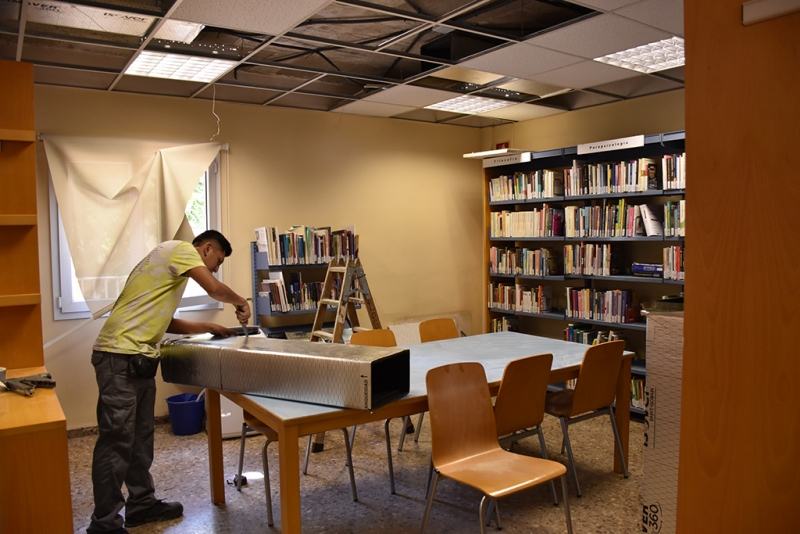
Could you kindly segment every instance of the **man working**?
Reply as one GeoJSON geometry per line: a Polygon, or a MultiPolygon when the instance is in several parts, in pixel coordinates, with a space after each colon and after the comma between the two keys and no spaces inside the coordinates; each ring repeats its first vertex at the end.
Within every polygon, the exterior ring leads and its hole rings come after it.
{"type": "Polygon", "coordinates": [[[246,300],[213,276],[232,251],[229,241],[219,232],[211,229],[197,236],[192,243],[171,240],[158,245],[132,271],[93,347],[92,362],[95,369],[99,392],[97,411],[99,436],[94,450],[92,476],[95,507],[87,533],[91,534],[103,532],[126,533],[120,511],[125,506],[124,525],[129,526],[177,518],[183,514],[181,503],[155,500],[153,480],[149,471],[153,460],[154,434],[155,376],[159,360],[158,344],[165,333],[184,334],[210,333],[224,337],[235,335],[235,331],[214,323],[192,322],[173,318],[189,278],[195,280],[213,299],[235,305],[237,321],[246,326],[251,311],[246,300]],[[127,502],[122,493],[123,481],[128,489],[127,502]]]}

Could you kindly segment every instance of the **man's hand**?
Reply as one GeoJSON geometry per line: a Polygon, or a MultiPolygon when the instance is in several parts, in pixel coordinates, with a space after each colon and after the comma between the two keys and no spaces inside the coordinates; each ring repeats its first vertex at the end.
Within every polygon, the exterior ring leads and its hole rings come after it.
{"type": "Polygon", "coordinates": [[[225,338],[234,336],[238,335],[236,331],[226,327],[216,324],[212,323],[208,323],[208,332],[216,336],[225,338]]]}
{"type": "Polygon", "coordinates": [[[251,312],[249,304],[245,301],[243,305],[237,305],[235,309],[236,309],[236,316],[239,323],[244,327],[246,327],[251,316],[251,312]]]}

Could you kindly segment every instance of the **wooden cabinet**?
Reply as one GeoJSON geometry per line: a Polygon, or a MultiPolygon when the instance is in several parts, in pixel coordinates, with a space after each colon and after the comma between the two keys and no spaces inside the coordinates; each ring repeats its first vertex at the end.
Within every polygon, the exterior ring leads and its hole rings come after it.
{"type": "MultiPolygon", "coordinates": [[[[0,269],[0,366],[5,367],[9,378],[24,376],[45,372],[44,364],[38,250],[36,194],[34,110],[33,103],[33,68],[31,64],[0,60],[0,156],[0,240],[4,245],[4,257],[0,269]]],[[[66,425],[66,420],[54,390],[38,389],[32,397],[25,397],[9,392],[0,393],[0,471],[4,479],[0,486],[0,533],[23,532],[73,533],[66,425]]]]}

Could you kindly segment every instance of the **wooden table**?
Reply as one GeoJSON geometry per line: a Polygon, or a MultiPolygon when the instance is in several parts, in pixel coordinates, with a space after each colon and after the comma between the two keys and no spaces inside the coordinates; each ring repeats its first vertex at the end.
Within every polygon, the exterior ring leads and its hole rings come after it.
{"type": "MultiPolygon", "coordinates": [[[[511,332],[500,332],[407,346],[410,351],[410,391],[407,396],[373,411],[345,409],[221,391],[207,390],[207,397],[209,464],[212,503],[218,504],[225,503],[225,488],[222,457],[221,418],[211,414],[220,414],[220,393],[227,397],[275,430],[279,435],[281,526],[283,533],[301,533],[299,455],[298,439],[303,436],[376,421],[416,414],[428,410],[424,375],[431,369],[448,363],[476,361],[484,366],[492,393],[496,394],[506,364],[513,359],[543,353],[552,353],[554,357],[550,377],[551,384],[577,377],[587,345],[511,332]]],[[[616,418],[626,462],[628,454],[630,379],[632,353],[627,352],[618,377],[617,398],[623,400],[617,404],[616,418]]],[[[623,472],[616,453],[614,467],[616,472],[623,472]]]]}
{"type": "MultiPolygon", "coordinates": [[[[67,438],[66,419],[53,389],[37,388],[33,396],[29,397],[6,391],[0,393],[0,471],[2,478],[0,485],[0,533],[25,532],[73,533],[73,527],[67,438]]],[[[8,378],[28,376],[46,372],[44,367],[15,368],[7,371],[8,378]]]]}

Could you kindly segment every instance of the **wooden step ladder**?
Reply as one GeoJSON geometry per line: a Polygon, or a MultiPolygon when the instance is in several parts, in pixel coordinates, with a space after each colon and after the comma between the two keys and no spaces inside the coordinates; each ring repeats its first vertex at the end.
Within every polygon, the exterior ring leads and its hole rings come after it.
{"type": "Polygon", "coordinates": [[[356,308],[357,303],[361,305],[367,310],[372,329],[381,329],[381,323],[367,281],[360,259],[347,258],[331,261],[327,272],[312,329],[311,338],[312,342],[323,340],[335,343],[343,343],[343,333],[345,321],[349,321],[354,332],[368,329],[360,326],[356,308]],[[333,333],[323,330],[324,317],[329,307],[337,307],[333,333]],[[331,298],[336,280],[340,281],[338,299],[331,298]]]}

